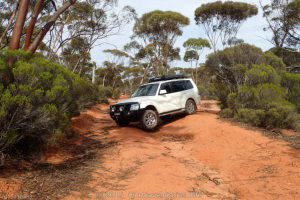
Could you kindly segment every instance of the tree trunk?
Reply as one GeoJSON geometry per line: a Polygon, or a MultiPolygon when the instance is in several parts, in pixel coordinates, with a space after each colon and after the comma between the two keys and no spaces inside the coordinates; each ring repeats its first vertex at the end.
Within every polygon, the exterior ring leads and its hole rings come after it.
{"type": "Polygon", "coordinates": [[[92,83],[95,84],[95,75],[96,67],[96,63],[93,67],[92,76],[92,83]]]}
{"type": "Polygon", "coordinates": [[[37,21],[39,15],[43,8],[44,2],[44,0],[38,0],[34,8],[34,12],[33,12],[31,20],[28,28],[26,33],[26,37],[24,49],[27,50],[28,50],[29,46],[30,46],[32,35],[34,31],[35,25],[37,21]]]}
{"type": "Polygon", "coordinates": [[[198,66],[199,60],[197,60],[196,63],[196,67],[195,72],[196,70],[196,76],[195,83],[197,86],[198,73],[198,66]]]}
{"type": "Polygon", "coordinates": [[[74,4],[75,4],[76,0],[70,0],[57,10],[56,12],[44,26],[41,31],[40,31],[38,35],[33,42],[29,47],[28,50],[32,52],[32,53],[36,53],[35,52],[42,41],[50,29],[55,23],[55,22],[61,14],[67,10],[68,8],[74,4]]]}
{"type": "Polygon", "coordinates": [[[102,84],[105,88],[105,82],[107,74],[105,74],[105,76],[103,78],[103,84],[102,84]]]}
{"type": "Polygon", "coordinates": [[[29,4],[29,0],[21,0],[18,2],[20,2],[18,10],[18,13],[12,37],[9,47],[11,50],[15,50],[19,49],[20,41],[21,36],[26,18],[28,10],[29,4]]]}

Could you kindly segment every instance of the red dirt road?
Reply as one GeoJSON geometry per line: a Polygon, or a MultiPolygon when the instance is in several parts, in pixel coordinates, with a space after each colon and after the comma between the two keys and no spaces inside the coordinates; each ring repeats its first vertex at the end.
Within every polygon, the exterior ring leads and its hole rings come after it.
{"type": "MultiPolygon", "coordinates": [[[[195,115],[178,118],[165,122],[158,132],[148,133],[141,130],[135,125],[123,128],[116,127],[106,112],[107,107],[101,107],[101,112],[91,110],[85,113],[99,119],[107,119],[106,123],[99,123],[89,124],[87,128],[82,124],[74,123],[80,132],[91,131],[97,134],[104,134],[96,130],[107,130],[105,139],[117,141],[118,145],[105,151],[102,160],[92,173],[93,180],[87,184],[94,190],[86,192],[92,199],[106,197],[125,199],[173,199],[265,199],[300,199],[300,151],[290,147],[285,142],[268,138],[259,131],[248,130],[232,123],[219,119],[218,115],[205,112],[199,112],[195,115]]],[[[82,192],[75,192],[64,199],[82,198],[82,192]]]]}
{"type": "MultiPolygon", "coordinates": [[[[73,120],[74,129],[82,136],[75,141],[78,149],[83,148],[84,155],[93,150],[93,156],[88,160],[67,162],[75,155],[63,150],[47,153],[45,160],[58,168],[51,166],[48,173],[43,169],[37,172],[29,173],[35,182],[29,182],[28,176],[24,177],[22,183],[17,177],[13,182],[11,178],[0,178],[0,192],[10,191],[14,194],[18,193],[34,199],[64,199],[68,200],[79,199],[179,199],[261,199],[265,200],[282,199],[300,199],[300,151],[291,147],[284,141],[268,138],[259,130],[252,130],[244,128],[237,124],[221,119],[209,109],[202,107],[196,114],[167,120],[157,132],[152,133],[144,132],[136,125],[120,128],[109,118],[107,106],[99,105],[81,114],[81,115],[73,120]],[[68,162],[72,166],[64,168],[68,162]],[[21,188],[27,185],[34,185],[29,187],[21,188]],[[91,151],[88,146],[93,146],[91,151]]],[[[65,145],[66,149],[74,149],[73,145],[65,145]]],[[[204,102],[206,108],[212,102],[204,102]]],[[[216,106],[212,105],[213,111],[217,110],[216,106]]]]}

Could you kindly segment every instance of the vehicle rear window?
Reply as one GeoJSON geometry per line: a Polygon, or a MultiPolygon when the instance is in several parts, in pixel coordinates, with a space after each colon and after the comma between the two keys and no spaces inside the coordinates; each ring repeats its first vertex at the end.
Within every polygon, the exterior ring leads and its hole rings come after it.
{"type": "Polygon", "coordinates": [[[186,90],[186,86],[185,81],[173,81],[175,82],[171,82],[172,93],[173,92],[178,92],[186,90]]]}
{"type": "Polygon", "coordinates": [[[190,80],[186,80],[188,81],[185,81],[185,84],[186,90],[192,89],[193,87],[193,86],[190,80]]]}

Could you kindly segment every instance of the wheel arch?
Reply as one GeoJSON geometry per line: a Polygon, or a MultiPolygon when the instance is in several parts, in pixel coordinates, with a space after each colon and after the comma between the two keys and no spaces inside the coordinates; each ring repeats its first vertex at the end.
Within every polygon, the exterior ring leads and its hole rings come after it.
{"type": "Polygon", "coordinates": [[[189,97],[186,101],[187,103],[188,100],[192,100],[197,107],[197,105],[195,99],[193,97],[189,97]]]}
{"type": "Polygon", "coordinates": [[[157,110],[155,106],[153,105],[149,105],[145,107],[145,110],[149,110],[149,109],[157,112],[157,110]]]}

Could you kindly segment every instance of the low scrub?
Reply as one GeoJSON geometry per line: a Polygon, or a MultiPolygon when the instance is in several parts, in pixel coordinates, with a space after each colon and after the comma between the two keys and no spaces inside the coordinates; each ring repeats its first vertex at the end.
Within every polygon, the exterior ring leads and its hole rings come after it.
{"type": "Polygon", "coordinates": [[[49,141],[53,141],[52,137],[57,138],[61,138],[62,133],[69,125],[71,117],[79,113],[80,110],[86,106],[93,104],[98,98],[98,88],[95,87],[88,81],[71,72],[65,67],[50,61],[40,56],[35,56],[22,52],[2,52],[0,55],[0,74],[3,78],[7,72],[11,71],[14,79],[8,83],[0,82],[0,152],[11,150],[15,144],[28,137],[35,138],[43,143],[49,141]],[[7,60],[14,60],[13,66],[9,68],[7,60]]]}
{"type": "Polygon", "coordinates": [[[270,52],[264,53],[259,49],[250,45],[244,44],[223,50],[209,56],[206,65],[212,73],[211,80],[215,95],[217,96],[221,103],[221,116],[227,118],[234,118],[239,121],[266,128],[292,128],[296,130],[300,130],[300,119],[299,115],[300,111],[300,74],[295,74],[286,72],[285,65],[282,60],[270,52]]]}

